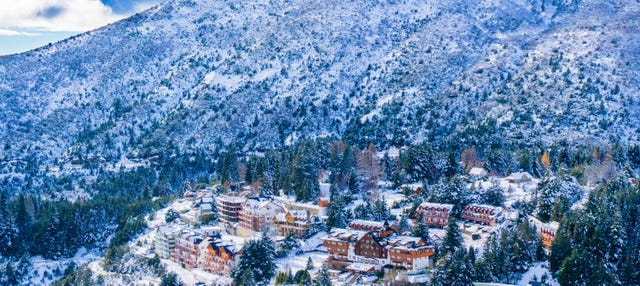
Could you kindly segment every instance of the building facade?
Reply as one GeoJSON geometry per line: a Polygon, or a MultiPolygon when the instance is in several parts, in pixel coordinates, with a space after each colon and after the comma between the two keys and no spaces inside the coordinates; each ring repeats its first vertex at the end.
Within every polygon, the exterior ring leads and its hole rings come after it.
{"type": "Polygon", "coordinates": [[[230,194],[228,195],[222,195],[216,198],[216,202],[217,206],[218,216],[221,222],[227,222],[225,223],[236,224],[239,220],[239,214],[247,200],[244,196],[230,194]]]}
{"type": "Polygon", "coordinates": [[[212,239],[207,241],[201,249],[201,258],[199,262],[199,267],[211,273],[212,273],[224,276],[230,276],[233,269],[237,266],[241,252],[241,250],[237,248],[233,242],[227,242],[220,239],[212,239]]]}
{"type": "Polygon", "coordinates": [[[541,237],[543,245],[544,244],[549,250],[551,247],[552,243],[555,238],[557,231],[559,227],[559,223],[554,221],[553,221],[546,224],[543,224],[538,227],[538,232],[541,237]]]}
{"type": "Polygon", "coordinates": [[[501,218],[502,208],[486,205],[475,204],[471,204],[464,207],[463,213],[461,214],[461,218],[466,221],[486,225],[495,226],[501,218]]]}
{"type": "Polygon", "coordinates": [[[285,212],[285,209],[281,206],[271,201],[262,201],[255,199],[248,199],[242,210],[239,213],[239,222],[242,227],[258,232],[270,227],[274,224],[273,218],[277,215],[285,212]]]}
{"type": "Polygon", "coordinates": [[[393,229],[389,228],[377,231],[363,231],[347,229],[333,228],[323,239],[323,244],[327,249],[329,256],[327,261],[329,268],[341,271],[349,271],[370,274],[386,265],[402,268],[408,270],[418,270],[425,269],[431,266],[431,257],[436,249],[427,243],[424,239],[413,237],[397,235],[393,229]]]}
{"type": "Polygon", "coordinates": [[[293,232],[298,238],[304,238],[307,234],[311,226],[319,222],[316,215],[312,215],[306,210],[291,210],[283,214],[279,214],[273,217],[273,221],[277,228],[277,232],[279,235],[286,236],[289,232],[293,232]]]}
{"type": "Polygon", "coordinates": [[[423,222],[429,227],[443,228],[447,225],[452,211],[454,206],[452,204],[448,204],[432,203],[427,202],[420,204],[416,211],[416,218],[422,217],[423,222]]]}
{"type": "Polygon", "coordinates": [[[171,260],[182,265],[185,268],[189,269],[194,268],[198,266],[198,259],[201,253],[200,248],[200,244],[204,238],[199,234],[192,232],[183,231],[176,236],[174,252],[171,252],[170,257],[171,260]]]}
{"type": "Polygon", "coordinates": [[[379,231],[387,228],[391,228],[396,231],[398,230],[398,225],[397,221],[393,221],[390,223],[387,221],[382,222],[366,220],[361,220],[357,219],[349,222],[348,225],[349,229],[365,231],[379,231]]]}
{"type": "Polygon", "coordinates": [[[175,246],[176,234],[177,230],[171,227],[157,227],[154,238],[154,251],[160,258],[165,259],[169,259],[171,254],[175,250],[175,246]]]}

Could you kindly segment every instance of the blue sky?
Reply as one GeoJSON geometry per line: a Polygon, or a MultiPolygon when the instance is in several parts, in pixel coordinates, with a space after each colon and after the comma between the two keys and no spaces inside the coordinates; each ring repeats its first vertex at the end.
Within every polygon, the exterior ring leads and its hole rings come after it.
{"type": "Polygon", "coordinates": [[[155,5],[163,0],[27,0],[1,0],[0,5],[0,55],[5,55],[23,52],[61,40],[73,35],[98,28],[126,17],[155,5]]]}

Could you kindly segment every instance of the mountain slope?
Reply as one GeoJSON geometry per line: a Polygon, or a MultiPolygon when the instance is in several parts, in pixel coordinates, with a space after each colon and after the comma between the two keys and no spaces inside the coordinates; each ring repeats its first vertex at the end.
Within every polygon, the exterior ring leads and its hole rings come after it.
{"type": "Polygon", "coordinates": [[[123,154],[148,157],[174,146],[211,149],[232,143],[247,150],[277,147],[306,137],[335,136],[362,143],[374,142],[383,147],[427,140],[478,140],[488,130],[495,136],[524,142],[560,140],[606,142],[612,140],[639,141],[640,5],[637,1],[518,0],[432,1],[238,1],[172,0],[122,21],[28,53],[0,58],[0,137],[4,146],[0,160],[5,173],[18,170],[31,162],[44,163],[92,155],[114,162],[123,154]]]}

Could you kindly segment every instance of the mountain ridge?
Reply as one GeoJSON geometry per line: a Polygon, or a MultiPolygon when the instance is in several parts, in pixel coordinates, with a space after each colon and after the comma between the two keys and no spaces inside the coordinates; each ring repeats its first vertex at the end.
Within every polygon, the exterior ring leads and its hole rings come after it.
{"type": "Polygon", "coordinates": [[[640,68],[639,7],[638,1],[485,1],[380,1],[254,1],[169,1],[121,21],[27,53],[0,58],[0,137],[4,138],[3,173],[15,171],[14,161],[29,158],[44,164],[94,155],[113,163],[126,153],[129,157],[147,157],[174,147],[212,150],[232,144],[245,151],[275,148],[307,138],[336,137],[363,144],[373,141],[382,148],[422,142],[459,141],[471,145],[489,135],[517,142],[570,140],[576,142],[639,142],[638,72],[640,68]]]}

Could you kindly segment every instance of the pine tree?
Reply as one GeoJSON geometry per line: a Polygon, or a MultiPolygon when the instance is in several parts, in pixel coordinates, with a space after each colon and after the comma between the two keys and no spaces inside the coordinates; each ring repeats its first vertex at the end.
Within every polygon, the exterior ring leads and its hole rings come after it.
{"type": "Polygon", "coordinates": [[[328,211],[328,215],[326,223],[328,228],[339,227],[337,228],[342,228],[346,227],[348,217],[346,208],[346,204],[342,196],[335,185],[332,185],[330,190],[331,192],[330,199],[330,203],[328,211]]]}
{"type": "Polygon", "coordinates": [[[455,253],[458,249],[462,247],[462,243],[463,241],[460,229],[455,219],[451,217],[446,228],[446,234],[443,242],[441,248],[441,252],[444,256],[455,253]]]}
{"type": "Polygon", "coordinates": [[[328,273],[327,265],[323,263],[323,265],[319,272],[317,273],[314,285],[319,286],[330,286],[332,285],[331,280],[328,273]]]}
{"type": "Polygon", "coordinates": [[[18,231],[18,237],[17,241],[23,245],[21,246],[17,246],[18,249],[27,249],[24,245],[28,240],[27,239],[31,232],[31,217],[27,210],[26,200],[24,194],[20,193],[16,201],[15,206],[16,208],[14,212],[15,221],[18,231]]]}
{"type": "Polygon", "coordinates": [[[246,242],[243,248],[239,263],[234,271],[233,275],[235,283],[244,285],[249,281],[253,281],[255,284],[247,284],[250,285],[255,285],[256,282],[261,285],[266,285],[276,273],[277,268],[274,261],[275,255],[274,243],[264,231],[260,240],[256,241],[254,240],[246,242]]]}
{"type": "Polygon", "coordinates": [[[285,236],[285,238],[280,245],[280,248],[277,254],[277,257],[284,257],[288,255],[292,250],[295,250],[300,248],[300,244],[297,240],[294,232],[292,231],[285,236]]]}
{"type": "Polygon", "coordinates": [[[161,281],[160,286],[184,286],[184,285],[180,279],[178,278],[176,274],[171,272],[165,275],[163,275],[161,281]]]}
{"type": "Polygon", "coordinates": [[[423,220],[419,219],[417,224],[414,227],[412,231],[411,236],[418,237],[423,239],[427,242],[430,242],[428,228],[425,224],[423,220]]]}
{"type": "Polygon", "coordinates": [[[405,215],[402,215],[399,224],[399,233],[401,234],[407,232],[411,229],[409,225],[408,221],[405,215]]]}
{"type": "Polygon", "coordinates": [[[294,282],[299,285],[302,286],[310,286],[312,285],[312,281],[311,277],[309,273],[306,269],[302,269],[302,270],[297,271],[294,277],[294,282]]]}
{"type": "Polygon", "coordinates": [[[470,260],[466,250],[461,248],[457,250],[450,256],[445,259],[444,264],[439,266],[435,272],[430,285],[439,286],[451,285],[468,286],[473,285],[473,271],[474,273],[473,265],[470,260]]]}
{"type": "Polygon", "coordinates": [[[287,272],[281,271],[276,275],[274,284],[277,285],[283,285],[288,284],[290,279],[289,278],[287,272]]]}
{"type": "Polygon", "coordinates": [[[313,263],[313,261],[311,257],[308,257],[308,258],[305,269],[308,271],[312,270],[314,268],[313,263]]]}
{"type": "Polygon", "coordinates": [[[14,253],[16,245],[18,242],[18,230],[17,226],[14,221],[10,216],[8,209],[8,196],[4,190],[0,190],[0,256],[6,256],[11,255],[14,253]]]}

